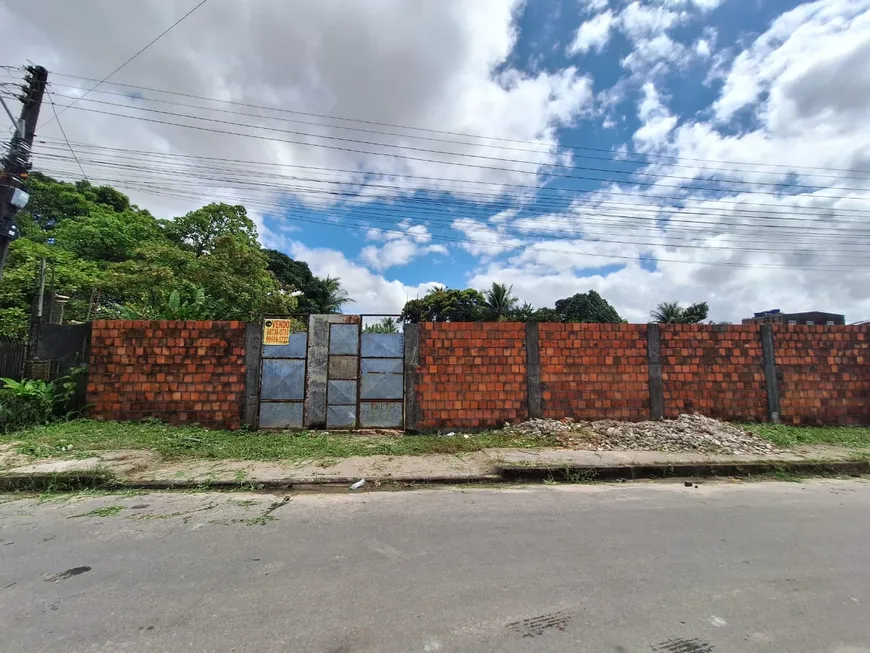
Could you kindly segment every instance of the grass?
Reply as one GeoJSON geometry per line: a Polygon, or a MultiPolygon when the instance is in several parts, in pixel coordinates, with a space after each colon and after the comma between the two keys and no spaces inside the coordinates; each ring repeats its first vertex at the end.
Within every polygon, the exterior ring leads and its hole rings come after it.
{"type": "Polygon", "coordinates": [[[339,459],[351,456],[388,455],[460,454],[495,447],[530,447],[559,446],[555,439],[523,437],[496,431],[478,433],[466,438],[459,435],[448,437],[432,435],[392,436],[367,436],[331,433],[325,435],[318,431],[303,432],[235,431],[211,430],[194,426],[173,426],[157,423],[127,423],[75,420],[37,427],[0,436],[0,442],[18,442],[19,453],[40,457],[86,456],[95,452],[123,449],[148,449],[157,451],[168,460],[201,459],[276,460],[320,460],[330,464],[339,459]],[[71,453],[60,448],[73,446],[71,453]]]}
{"type": "Polygon", "coordinates": [[[103,517],[103,518],[113,516],[124,510],[124,506],[116,505],[108,506],[95,509],[88,512],[71,516],[70,519],[90,516],[103,517]]]}
{"type": "Polygon", "coordinates": [[[824,426],[820,427],[800,426],[794,426],[778,424],[754,424],[743,425],[745,429],[772,442],[781,448],[787,448],[804,445],[827,445],[851,448],[870,448],[870,427],[850,427],[824,426]]]}

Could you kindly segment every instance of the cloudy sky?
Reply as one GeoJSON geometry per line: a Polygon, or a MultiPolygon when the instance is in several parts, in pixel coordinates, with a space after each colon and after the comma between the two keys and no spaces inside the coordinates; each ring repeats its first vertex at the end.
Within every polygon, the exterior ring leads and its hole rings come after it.
{"type": "Polygon", "coordinates": [[[709,301],[712,319],[733,321],[769,308],[844,312],[850,322],[870,316],[870,0],[527,0],[209,0],[93,92],[87,91],[198,4],[198,0],[0,0],[0,65],[0,82],[13,83],[26,59],[47,66],[58,118],[44,105],[35,150],[36,167],[60,177],[114,185],[160,217],[175,216],[212,200],[243,203],[258,223],[262,243],[308,262],[315,274],[340,276],[361,312],[392,312],[433,285],[483,288],[495,281],[511,284],[519,297],[540,307],[577,292],[597,289],[630,321],[644,321],[658,301],[709,301]],[[82,168],[62,139],[61,124],[82,168]]]}

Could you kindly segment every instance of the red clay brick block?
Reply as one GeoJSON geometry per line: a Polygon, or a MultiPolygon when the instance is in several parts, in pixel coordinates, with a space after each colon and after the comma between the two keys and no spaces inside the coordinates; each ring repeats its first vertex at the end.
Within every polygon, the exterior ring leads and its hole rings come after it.
{"type": "Polygon", "coordinates": [[[665,417],[674,418],[683,413],[699,413],[719,419],[748,421],[761,421],[767,418],[767,399],[764,381],[761,341],[758,325],[735,326],[701,325],[660,325],[660,339],[665,417]]]}
{"type": "Polygon", "coordinates": [[[422,323],[420,333],[420,361],[417,390],[420,413],[419,429],[432,429],[448,426],[454,428],[470,428],[500,426],[506,421],[519,421],[528,417],[526,375],[525,325],[515,323],[422,323]]]}
{"type": "Polygon", "coordinates": [[[649,419],[650,414],[646,336],[646,325],[610,324],[539,324],[539,341],[542,387],[543,416],[556,419],[567,417],[590,420],[613,419],[636,421],[649,419]]]}
{"type": "Polygon", "coordinates": [[[244,324],[240,322],[126,321],[96,321],[92,333],[88,391],[88,403],[92,405],[91,415],[97,419],[118,420],[137,420],[146,417],[155,417],[175,424],[196,422],[213,428],[239,428],[244,391],[244,324]],[[199,338],[193,338],[194,327],[204,335],[199,338]],[[209,397],[209,404],[202,403],[205,397],[209,397]]]}
{"type": "Polygon", "coordinates": [[[780,411],[783,422],[797,424],[841,424],[870,425],[870,341],[867,337],[870,329],[862,325],[836,326],[774,325],[773,329],[780,400],[780,411]]]}

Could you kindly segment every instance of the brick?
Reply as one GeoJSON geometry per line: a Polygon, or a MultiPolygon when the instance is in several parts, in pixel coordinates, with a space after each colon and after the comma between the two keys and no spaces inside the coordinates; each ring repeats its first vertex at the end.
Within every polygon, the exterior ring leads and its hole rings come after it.
{"type": "Polygon", "coordinates": [[[140,419],[146,416],[153,416],[174,423],[197,422],[216,428],[238,428],[244,389],[244,324],[224,322],[213,328],[210,322],[157,321],[96,321],[97,328],[92,330],[88,403],[92,405],[91,415],[96,419],[140,419]]]}

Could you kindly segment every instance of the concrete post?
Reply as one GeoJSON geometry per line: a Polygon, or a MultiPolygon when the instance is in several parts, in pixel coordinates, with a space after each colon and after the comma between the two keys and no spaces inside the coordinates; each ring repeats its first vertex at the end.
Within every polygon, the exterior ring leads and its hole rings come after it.
{"type": "Polygon", "coordinates": [[[246,324],[245,341],[245,364],[246,368],[245,383],[245,396],[243,408],[242,423],[248,425],[249,429],[256,431],[259,427],[260,397],[260,374],[262,350],[263,324],[246,324]]]}
{"type": "Polygon", "coordinates": [[[327,414],[327,394],[330,326],[329,315],[310,315],[309,321],[306,380],[305,407],[304,425],[308,428],[321,429],[326,428],[327,414]]]}
{"type": "Polygon", "coordinates": [[[539,325],[535,322],[528,322],[526,326],[527,373],[528,418],[543,418],[541,384],[540,352],[539,345],[539,325]]]}
{"type": "Polygon", "coordinates": [[[771,422],[775,423],[779,423],[780,419],[780,408],[776,368],[775,361],[775,350],[772,326],[771,324],[762,324],[760,330],[760,335],[762,344],[763,364],[768,410],[768,416],[771,422]]]}
{"type": "Polygon", "coordinates": [[[405,323],[404,330],[404,431],[411,433],[417,432],[420,419],[419,405],[417,399],[418,368],[420,363],[419,339],[419,324],[405,323]]]}
{"type": "Polygon", "coordinates": [[[660,325],[652,323],[648,325],[648,358],[649,380],[651,419],[658,420],[664,418],[664,400],[660,342],[660,325]]]}

